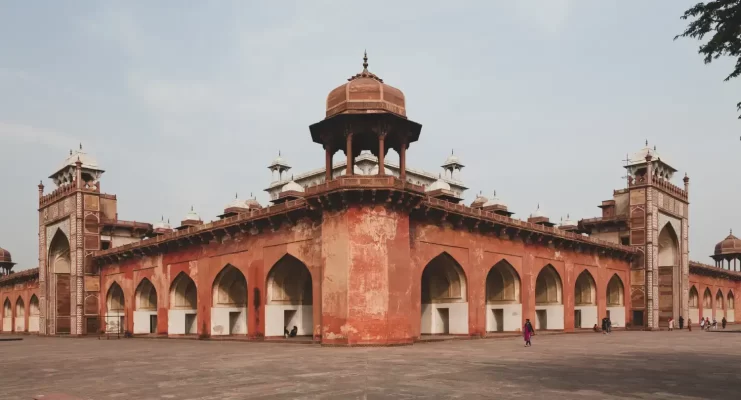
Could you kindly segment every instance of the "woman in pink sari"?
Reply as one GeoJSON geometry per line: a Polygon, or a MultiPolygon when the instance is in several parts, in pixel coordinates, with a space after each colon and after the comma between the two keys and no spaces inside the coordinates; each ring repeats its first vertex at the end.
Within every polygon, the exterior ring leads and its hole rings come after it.
{"type": "Polygon", "coordinates": [[[525,347],[531,346],[531,336],[534,335],[534,330],[531,323],[529,319],[526,319],[526,321],[523,327],[523,335],[525,342],[525,347]]]}

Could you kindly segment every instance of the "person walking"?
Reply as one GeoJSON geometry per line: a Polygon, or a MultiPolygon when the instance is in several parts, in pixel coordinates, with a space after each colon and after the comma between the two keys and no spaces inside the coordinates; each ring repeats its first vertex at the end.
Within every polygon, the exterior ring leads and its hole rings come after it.
{"type": "Polygon", "coordinates": [[[673,318],[670,317],[668,321],[668,323],[669,331],[673,331],[674,327],[674,322],[673,318]]]}
{"type": "Polygon", "coordinates": [[[684,320],[683,316],[680,315],[679,320],[678,318],[679,325],[679,329],[682,330],[684,326],[684,320]]]}
{"type": "Polygon", "coordinates": [[[727,320],[726,320],[725,316],[724,316],[721,321],[722,327],[724,329],[725,329],[727,324],[727,320]]]}
{"type": "Polygon", "coordinates": [[[531,323],[529,319],[526,319],[526,321],[523,327],[523,337],[525,341],[525,347],[527,347],[532,346],[531,341],[531,336],[534,335],[534,330],[531,323]]]}
{"type": "Polygon", "coordinates": [[[604,317],[601,322],[601,327],[603,334],[607,334],[608,332],[607,319],[608,318],[604,317]]]}
{"type": "Polygon", "coordinates": [[[692,322],[691,318],[688,318],[687,323],[688,331],[692,332],[692,322]]]}

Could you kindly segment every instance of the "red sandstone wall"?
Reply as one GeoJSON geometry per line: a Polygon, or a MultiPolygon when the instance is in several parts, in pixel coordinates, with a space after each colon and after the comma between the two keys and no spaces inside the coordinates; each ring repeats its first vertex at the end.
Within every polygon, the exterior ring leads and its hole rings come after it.
{"type": "MultiPolygon", "coordinates": [[[[741,305],[741,300],[738,295],[741,288],[741,283],[720,278],[691,274],[689,276],[689,291],[693,286],[697,289],[698,295],[698,304],[700,315],[703,316],[703,295],[706,289],[710,287],[712,303],[712,316],[715,317],[717,307],[715,297],[719,288],[721,290],[725,300],[723,306],[724,311],[728,309],[727,299],[729,291],[732,291],[734,296],[734,310],[738,310],[741,305]]],[[[737,324],[741,317],[741,313],[735,311],[737,324]]],[[[693,321],[693,324],[697,325],[698,321],[693,321]]]]}
{"type": "MultiPolygon", "coordinates": [[[[606,304],[605,293],[610,278],[615,274],[619,275],[625,289],[624,296],[626,314],[625,321],[630,324],[630,299],[629,262],[590,254],[551,248],[541,245],[528,245],[518,240],[514,241],[498,238],[491,234],[484,235],[470,232],[466,229],[455,229],[447,223],[442,226],[412,220],[411,227],[411,268],[414,279],[420,283],[423,270],[432,259],[445,251],[456,260],[465,272],[468,288],[467,292],[469,307],[469,335],[482,336],[486,333],[485,283],[488,272],[500,260],[505,259],[514,267],[521,279],[521,297],[523,309],[523,324],[526,317],[534,321],[535,315],[535,283],[540,270],[550,263],[555,268],[562,280],[565,330],[570,331],[574,329],[574,287],[577,276],[586,268],[591,274],[597,286],[597,299],[598,313],[600,317],[606,315],[606,304]]],[[[413,316],[418,319],[421,312],[421,291],[419,283],[415,283],[412,287],[411,299],[413,306],[413,316]]],[[[420,323],[414,323],[415,337],[420,333],[420,323]]]]}
{"type": "Polygon", "coordinates": [[[314,333],[318,336],[321,307],[321,272],[319,237],[320,227],[308,220],[303,220],[296,225],[273,232],[268,228],[259,235],[243,235],[235,239],[228,239],[223,243],[213,243],[206,245],[197,245],[155,256],[139,258],[103,267],[101,273],[101,315],[105,315],[107,306],[107,292],[115,280],[124,291],[126,329],[133,332],[133,315],[136,288],[143,278],[148,278],[156,288],[158,300],[158,333],[167,334],[170,285],[180,272],[186,273],[195,283],[198,291],[197,322],[198,334],[209,334],[210,328],[213,283],[216,275],[229,263],[242,272],[247,280],[248,302],[248,331],[250,337],[262,337],[265,331],[264,318],[265,289],[267,276],[271,268],[286,254],[290,254],[305,264],[312,275],[314,333]]]}
{"type": "MultiPolygon", "coordinates": [[[[37,280],[11,284],[7,283],[0,287],[0,321],[6,317],[3,306],[7,298],[11,304],[12,327],[11,332],[15,332],[16,322],[16,303],[19,297],[23,300],[24,308],[25,306],[24,327],[23,332],[28,332],[30,311],[30,301],[32,296],[39,297],[39,285],[37,280]]],[[[2,330],[2,323],[0,322],[0,332],[8,333],[2,330]]]]}

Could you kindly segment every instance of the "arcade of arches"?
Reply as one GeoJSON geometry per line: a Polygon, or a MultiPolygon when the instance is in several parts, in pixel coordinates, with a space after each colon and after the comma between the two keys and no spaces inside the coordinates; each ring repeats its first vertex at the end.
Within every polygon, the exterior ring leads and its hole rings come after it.
{"type": "MultiPolygon", "coordinates": [[[[716,246],[717,267],[691,262],[688,257],[689,178],[685,176],[683,189],[669,182],[674,169],[647,146],[629,159],[627,187],[613,192],[613,199],[601,203],[603,216],[555,225],[539,208],[525,220],[512,218],[513,211],[498,199],[479,196],[469,205],[463,204],[466,188],[460,180],[461,160],[453,153],[444,161],[445,176],[406,168],[406,153],[418,147],[423,125],[409,118],[404,94],[370,72],[365,59],[362,71],[328,93],[325,112],[308,130],[319,161],[326,167],[288,179],[286,160],[279,156],[268,168],[279,177],[268,188],[271,204],[263,206],[255,199],[230,201],[219,220],[205,223],[192,208],[176,228],[163,219],[155,224],[118,220],[117,196],[100,192],[98,162],[81,150],[70,155],[51,179],[57,187],[45,194],[43,183],[39,187],[39,268],[0,276],[2,331],[79,335],[122,331],[140,335],[236,336],[254,339],[281,338],[287,331],[329,345],[375,345],[410,344],[424,335],[458,335],[479,336],[519,330],[529,318],[537,329],[560,330],[589,329],[608,315],[616,328],[658,329],[687,311],[695,321],[704,315],[734,320],[735,292],[741,289],[741,273],[728,268],[741,258],[741,241],[732,234],[716,246]],[[383,163],[389,151],[396,153],[399,165],[383,163]],[[345,165],[340,167],[332,162],[336,153],[344,153],[345,165]]],[[[0,270],[9,271],[14,266],[8,251],[0,249],[0,270]]]]}

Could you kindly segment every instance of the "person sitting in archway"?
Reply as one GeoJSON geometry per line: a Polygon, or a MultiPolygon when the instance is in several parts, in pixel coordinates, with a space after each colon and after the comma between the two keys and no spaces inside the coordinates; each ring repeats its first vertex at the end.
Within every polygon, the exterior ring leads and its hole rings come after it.
{"type": "Polygon", "coordinates": [[[290,335],[289,331],[288,331],[287,327],[284,327],[284,338],[288,338],[290,335]]]}
{"type": "Polygon", "coordinates": [[[290,332],[290,337],[296,337],[297,335],[297,326],[294,326],[290,332]]]}

